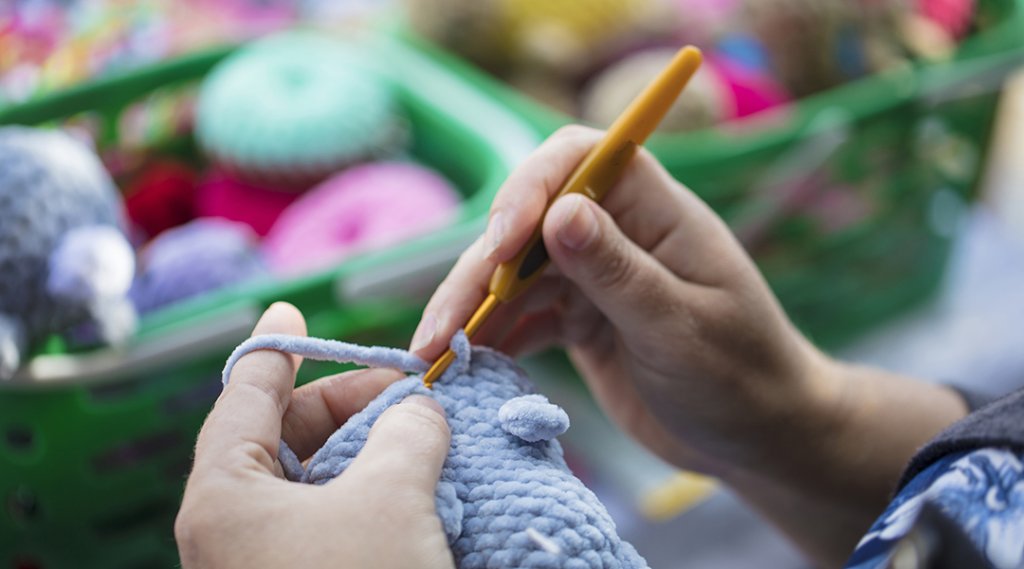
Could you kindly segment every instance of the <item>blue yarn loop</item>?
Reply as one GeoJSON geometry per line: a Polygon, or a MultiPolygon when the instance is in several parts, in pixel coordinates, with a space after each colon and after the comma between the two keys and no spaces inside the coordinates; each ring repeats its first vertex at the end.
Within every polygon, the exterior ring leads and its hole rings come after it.
{"type": "Polygon", "coordinates": [[[417,356],[405,350],[380,346],[370,347],[334,340],[281,334],[268,334],[251,337],[238,346],[229,357],[223,370],[222,383],[227,386],[233,368],[241,358],[250,353],[260,350],[272,350],[301,356],[305,358],[321,361],[333,361],[339,363],[349,363],[378,368],[390,368],[409,373],[421,373],[429,369],[429,364],[417,356]]]}
{"type": "Polygon", "coordinates": [[[279,448],[279,461],[289,481],[322,485],[342,474],[364,447],[374,422],[389,408],[415,393],[432,397],[444,408],[451,433],[451,445],[436,488],[435,507],[458,568],[463,569],[502,567],[588,569],[620,569],[649,567],[634,548],[618,536],[613,520],[598,499],[568,468],[557,436],[569,427],[569,418],[562,409],[535,392],[534,386],[510,358],[487,348],[472,347],[462,331],[451,340],[456,359],[430,390],[421,382],[428,363],[402,349],[360,346],[338,341],[281,335],[256,336],[242,343],[229,358],[222,375],[226,384],[236,363],[249,352],[270,349],[317,359],[397,369],[418,374],[396,381],[342,425],[304,465],[283,440],[279,448]]]}
{"type": "MultiPolygon", "coordinates": [[[[412,353],[402,349],[376,346],[365,346],[335,340],[283,334],[268,334],[250,337],[232,351],[222,372],[222,382],[226,387],[234,367],[242,357],[256,351],[269,350],[292,354],[319,361],[331,361],[339,363],[348,363],[377,368],[389,368],[408,373],[424,373],[429,367],[428,363],[412,353]]],[[[288,480],[299,481],[304,477],[304,468],[294,451],[282,440],[279,445],[278,459],[288,480]]],[[[452,340],[452,348],[458,357],[451,367],[456,371],[467,369],[470,355],[470,343],[463,330],[459,331],[452,340]]],[[[454,373],[449,370],[442,378],[454,373]]]]}

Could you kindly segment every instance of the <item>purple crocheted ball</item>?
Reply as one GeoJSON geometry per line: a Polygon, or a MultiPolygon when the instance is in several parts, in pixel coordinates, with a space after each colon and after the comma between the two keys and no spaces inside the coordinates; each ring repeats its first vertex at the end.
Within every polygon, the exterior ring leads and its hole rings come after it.
{"type": "Polygon", "coordinates": [[[256,279],[266,275],[266,271],[259,257],[256,245],[257,237],[247,225],[218,218],[201,218],[187,224],[164,232],[149,244],[140,255],[140,273],[133,284],[130,295],[140,313],[147,313],[182,300],[231,285],[256,279]]]}

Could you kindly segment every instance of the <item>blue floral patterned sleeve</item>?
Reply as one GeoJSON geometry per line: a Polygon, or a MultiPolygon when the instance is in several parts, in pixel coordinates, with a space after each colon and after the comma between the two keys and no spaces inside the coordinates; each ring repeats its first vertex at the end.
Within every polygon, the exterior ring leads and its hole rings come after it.
{"type": "Polygon", "coordinates": [[[997,569],[1014,569],[1024,567],[1024,454],[996,448],[982,448],[948,454],[921,471],[907,483],[861,541],[847,564],[847,569],[880,569],[886,567],[896,544],[906,536],[916,521],[926,501],[936,505],[948,518],[957,524],[982,555],[997,569]]]}

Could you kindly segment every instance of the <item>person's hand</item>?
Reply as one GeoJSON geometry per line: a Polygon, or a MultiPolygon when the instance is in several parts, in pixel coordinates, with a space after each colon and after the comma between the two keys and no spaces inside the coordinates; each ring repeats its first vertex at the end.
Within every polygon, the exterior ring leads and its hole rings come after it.
{"type": "Polygon", "coordinates": [[[789,535],[823,566],[840,565],[884,504],[903,467],[916,448],[966,412],[962,400],[951,390],[876,370],[845,365],[822,354],[793,327],[754,264],[725,224],[693,193],[673,179],[650,154],[641,149],[600,206],[580,195],[563,196],[543,215],[548,200],[602,134],[598,131],[570,126],[552,136],[510,176],[494,200],[486,234],[470,246],[429,301],[411,346],[425,360],[434,360],[485,297],[494,267],[515,255],[543,217],[543,237],[553,266],[523,297],[498,308],[474,340],[514,354],[562,344],[605,412],[632,436],[672,464],[718,476],[789,535]]]}
{"type": "MultiPolygon", "coordinates": [[[[430,398],[416,395],[386,411],[373,426],[365,448],[341,476],[322,486],[286,482],[276,458],[281,435],[302,460],[310,456],[339,426],[402,375],[387,370],[365,370],[325,378],[292,391],[300,358],[273,351],[259,351],[242,357],[199,434],[193,467],[174,529],[183,567],[260,568],[341,566],[355,568],[453,567],[453,558],[436,511],[435,490],[449,446],[450,435],[442,408],[430,398]]],[[[293,306],[274,304],[257,324],[254,334],[306,334],[302,316],[293,306]]]]}
{"type": "MultiPolygon", "coordinates": [[[[718,474],[727,466],[756,461],[760,442],[779,431],[778,427],[798,419],[793,409],[808,409],[807,400],[820,395],[814,384],[821,355],[792,327],[746,253],[721,220],[698,197],[674,180],[647,151],[641,149],[619,182],[606,197],[601,207],[581,195],[564,196],[551,206],[542,231],[554,267],[520,299],[498,309],[475,340],[514,354],[558,344],[568,346],[573,362],[606,412],[632,435],[672,464],[718,474]]],[[[510,176],[493,201],[487,233],[464,253],[428,304],[411,348],[428,361],[436,358],[486,295],[489,278],[497,264],[514,256],[540,221],[548,199],[603,133],[571,126],[553,135],[510,176]]]]}

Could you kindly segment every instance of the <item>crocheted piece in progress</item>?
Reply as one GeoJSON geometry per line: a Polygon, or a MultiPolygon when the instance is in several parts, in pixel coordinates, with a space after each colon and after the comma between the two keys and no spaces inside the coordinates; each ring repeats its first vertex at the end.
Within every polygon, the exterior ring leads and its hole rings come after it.
{"type": "Polygon", "coordinates": [[[472,348],[462,332],[451,341],[458,358],[430,391],[421,382],[427,364],[404,350],[365,347],[320,339],[275,335],[255,336],[238,347],[229,359],[224,372],[225,383],[235,363],[245,354],[258,349],[272,349],[311,358],[351,362],[420,373],[392,384],[359,413],[349,419],[304,466],[282,441],[279,459],[289,480],[322,485],[342,473],[361,449],[375,420],[389,407],[416,393],[431,396],[444,407],[453,438],[437,489],[437,508],[457,564],[462,569],[496,567],[552,568],[642,568],[648,565],[632,546],[619,537],[610,515],[594,494],[570,472],[556,437],[567,429],[569,421],[564,411],[537,393],[526,375],[506,356],[483,347],[472,348]]]}

